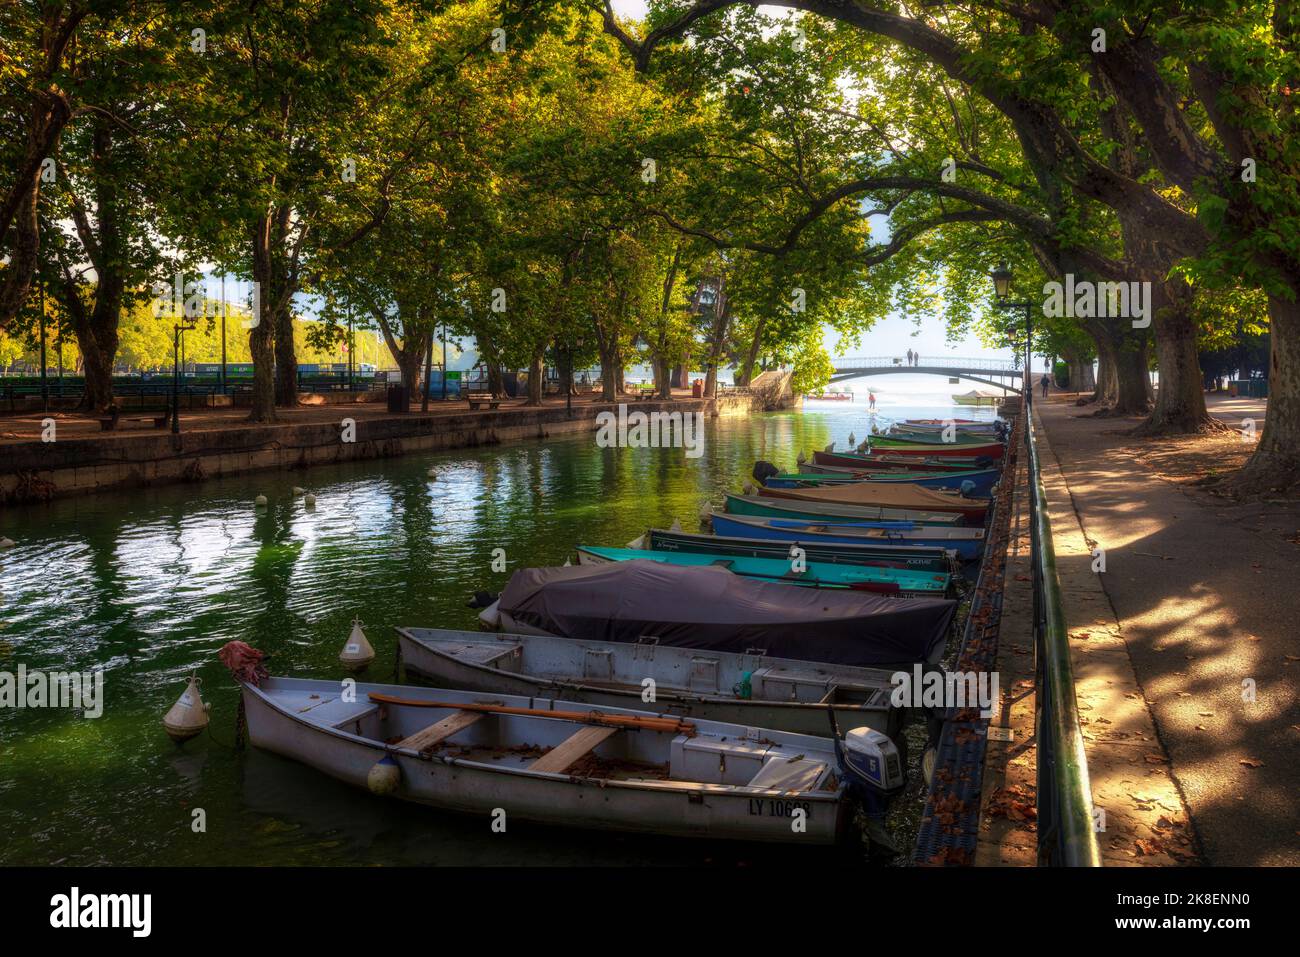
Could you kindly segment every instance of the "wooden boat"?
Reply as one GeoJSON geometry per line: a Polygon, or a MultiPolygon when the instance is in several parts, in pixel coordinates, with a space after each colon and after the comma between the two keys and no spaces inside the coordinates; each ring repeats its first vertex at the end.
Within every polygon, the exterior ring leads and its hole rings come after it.
{"type": "Polygon", "coordinates": [[[757,539],[823,543],[870,543],[913,544],[942,548],[955,552],[962,561],[975,561],[981,556],[986,534],[982,528],[928,526],[882,528],[843,521],[807,519],[803,520],[779,519],[715,513],[711,514],[710,525],[717,534],[735,537],[753,537],[757,539]]]}
{"type": "Polygon", "coordinates": [[[929,472],[873,472],[826,474],[814,472],[784,473],[765,479],[764,487],[775,488],[827,487],[850,484],[863,481],[912,484],[925,488],[959,490],[970,496],[987,496],[1000,477],[1000,471],[996,469],[975,470],[933,473],[929,472]]]}
{"type": "Polygon", "coordinates": [[[802,562],[802,571],[795,571],[791,557],[775,558],[708,555],[675,551],[663,552],[643,549],[577,546],[578,562],[583,565],[642,559],[687,567],[719,567],[746,578],[814,588],[850,588],[904,597],[945,597],[951,586],[951,576],[947,573],[926,572],[889,568],[822,563],[806,559],[802,562]]]}
{"type": "Polygon", "coordinates": [[[937,424],[904,422],[894,423],[889,430],[890,435],[894,433],[925,435],[941,435],[945,431],[951,429],[957,434],[974,435],[985,437],[995,435],[1007,427],[999,420],[979,423],[953,421],[949,422],[941,422],[937,424]]]}
{"type": "Polygon", "coordinates": [[[867,667],[903,666],[940,660],[957,603],[941,598],[898,599],[857,590],[793,588],[782,584],[749,580],[710,566],[687,568],[642,560],[594,565],[517,569],[496,602],[480,613],[480,628],[514,634],[542,634],[586,640],[634,642],[654,635],[662,645],[739,653],[759,646],[775,657],[867,667]]]}
{"type": "Polygon", "coordinates": [[[881,788],[897,790],[902,782],[898,751],[884,736],[865,727],[845,736],[840,762],[833,739],[704,720],[686,720],[649,711],[594,706],[585,702],[422,687],[360,683],[347,690],[336,680],[307,680],[271,677],[257,685],[241,682],[248,735],[252,745],[310,766],[338,780],[375,793],[444,810],[479,816],[485,829],[490,816],[504,810],[510,820],[671,836],[829,845],[846,834],[851,817],[850,782],[867,784],[872,760],[882,763],[881,788]],[[791,828],[794,809],[804,810],[804,830],[791,828]]]}
{"type": "Polygon", "coordinates": [[[1006,396],[1002,394],[985,390],[974,390],[964,394],[952,394],[953,403],[964,406],[995,406],[1006,396]]]}
{"type": "Polygon", "coordinates": [[[992,500],[986,498],[967,498],[945,490],[922,488],[914,485],[868,482],[859,482],[835,487],[782,489],[765,487],[758,490],[759,496],[831,504],[902,508],[922,511],[959,514],[969,523],[982,523],[992,500]]]}
{"type": "Polygon", "coordinates": [[[996,460],[988,456],[964,456],[918,457],[911,454],[897,455],[886,453],[849,453],[813,452],[813,463],[821,466],[862,467],[877,469],[942,471],[973,470],[997,466],[996,460]]]}
{"type": "Polygon", "coordinates": [[[906,712],[891,705],[893,671],[772,658],[757,654],[710,652],[665,646],[652,641],[635,643],[576,640],[552,636],[520,635],[399,627],[399,656],[405,670],[435,683],[467,690],[537,697],[558,697],[600,707],[641,707],[647,679],[653,682],[655,706],[683,717],[764,727],[804,734],[823,734],[829,729],[827,709],[833,707],[841,727],[871,727],[901,744],[906,712]]]}
{"type": "Polygon", "coordinates": [[[896,455],[947,456],[985,456],[1000,462],[1006,446],[999,442],[962,441],[947,443],[938,438],[931,439],[872,436],[870,441],[873,450],[886,450],[896,455]]]}
{"type": "MultiPolygon", "coordinates": [[[[827,563],[905,568],[940,573],[953,571],[949,554],[941,548],[919,546],[827,544],[794,542],[802,549],[809,560],[827,563]]],[[[669,530],[651,529],[628,545],[632,548],[643,547],[658,551],[675,551],[726,556],[733,555],[789,559],[792,545],[789,541],[751,539],[727,536],[694,534],[669,530]]]]}
{"type": "Polygon", "coordinates": [[[731,514],[770,517],[806,517],[864,522],[878,522],[884,527],[900,524],[949,527],[964,524],[963,516],[950,512],[927,512],[845,504],[787,500],[756,495],[739,495],[727,492],[725,510],[731,514]]]}

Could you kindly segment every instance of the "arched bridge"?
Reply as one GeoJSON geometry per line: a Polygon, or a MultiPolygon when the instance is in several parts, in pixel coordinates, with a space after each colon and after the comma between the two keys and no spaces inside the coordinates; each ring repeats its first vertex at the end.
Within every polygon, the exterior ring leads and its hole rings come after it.
{"type": "Polygon", "coordinates": [[[897,374],[932,374],[951,378],[956,377],[1020,393],[1023,371],[1019,362],[1013,360],[957,358],[944,356],[929,357],[921,356],[916,365],[908,365],[906,356],[842,358],[834,360],[835,370],[830,382],[835,383],[866,376],[897,374]]]}

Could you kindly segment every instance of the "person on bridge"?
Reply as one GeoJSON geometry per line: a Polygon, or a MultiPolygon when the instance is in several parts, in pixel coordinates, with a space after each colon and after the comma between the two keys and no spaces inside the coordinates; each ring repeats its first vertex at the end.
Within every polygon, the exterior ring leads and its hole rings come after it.
{"type": "Polygon", "coordinates": [[[907,365],[910,366],[913,364],[913,353],[910,347],[907,353],[907,365]]]}
{"type": "Polygon", "coordinates": [[[919,367],[919,352],[913,352],[913,365],[919,367]]]}

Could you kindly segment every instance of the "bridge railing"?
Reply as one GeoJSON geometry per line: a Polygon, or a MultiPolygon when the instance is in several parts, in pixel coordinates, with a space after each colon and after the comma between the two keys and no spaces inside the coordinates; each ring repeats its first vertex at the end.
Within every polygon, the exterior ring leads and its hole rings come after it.
{"type": "MultiPolygon", "coordinates": [[[[916,367],[952,369],[1020,374],[1019,363],[1013,360],[949,357],[945,356],[923,356],[918,359],[916,367]]],[[[837,371],[898,367],[903,370],[909,367],[905,356],[886,356],[882,357],[852,357],[833,360],[837,371]]]]}

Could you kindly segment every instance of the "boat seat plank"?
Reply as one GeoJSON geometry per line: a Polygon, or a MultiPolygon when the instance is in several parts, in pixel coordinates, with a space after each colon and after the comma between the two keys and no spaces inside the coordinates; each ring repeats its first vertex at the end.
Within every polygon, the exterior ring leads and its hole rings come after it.
{"type": "Polygon", "coordinates": [[[618,730],[617,728],[591,725],[584,727],[529,765],[528,770],[553,773],[562,773],[618,730]]]}
{"type": "Polygon", "coordinates": [[[429,750],[485,717],[485,712],[457,711],[452,714],[398,742],[396,747],[407,748],[420,752],[429,750]]]}

